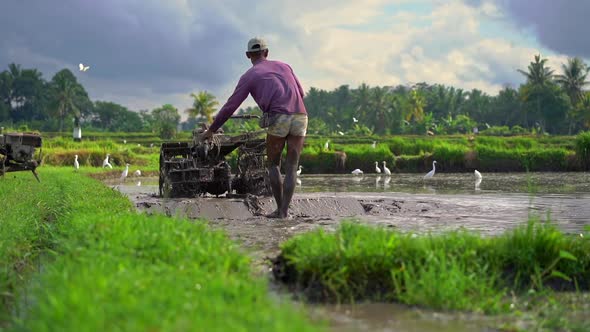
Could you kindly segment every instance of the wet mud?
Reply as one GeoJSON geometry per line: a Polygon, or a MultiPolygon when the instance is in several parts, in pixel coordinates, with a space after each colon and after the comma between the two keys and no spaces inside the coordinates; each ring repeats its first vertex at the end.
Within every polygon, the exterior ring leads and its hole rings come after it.
{"type": "MultiPolygon", "coordinates": [[[[156,196],[157,187],[153,179],[145,178],[137,185],[135,179],[115,187],[130,198],[139,210],[148,213],[163,213],[170,216],[179,216],[194,219],[206,219],[212,227],[224,229],[229,236],[254,253],[256,257],[274,257],[278,253],[280,244],[291,237],[320,227],[329,231],[334,230],[343,219],[355,219],[366,224],[382,226],[409,232],[424,233],[460,229],[472,230],[485,235],[496,235],[527,221],[531,215],[543,221],[549,219],[566,232],[575,233],[583,230],[584,225],[590,224],[590,193],[574,193],[567,195],[546,193],[535,195],[527,193],[510,193],[494,191],[487,192],[463,190],[440,194],[435,193],[437,182],[426,187],[420,184],[421,192],[390,192],[386,191],[358,192],[337,191],[315,192],[299,188],[294,197],[290,209],[291,219],[286,220],[265,218],[276,208],[272,198],[250,196],[246,198],[204,197],[188,199],[162,199],[156,196]]],[[[336,177],[332,181],[333,188],[342,189],[336,177]]],[[[440,182],[438,188],[449,188],[453,185],[440,182]]],[[[321,177],[315,182],[310,183],[325,181],[327,177],[321,177]]],[[[347,190],[362,189],[362,187],[352,187],[347,190]]]]}
{"type": "MultiPolygon", "coordinates": [[[[162,199],[157,196],[157,181],[153,178],[129,179],[123,184],[106,182],[129,197],[139,210],[148,213],[161,213],[193,219],[205,219],[213,228],[222,229],[250,253],[259,272],[269,275],[270,259],[278,256],[280,244],[293,236],[319,228],[332,232],[344,219],[354,219],[360,222],[415,233],[439,232],[463,228],[487,235],[496,235],[526,222],[532,216],[545,221],[549,219],[565,232],[577,233],[590,223],[590,175],[584,174],[553,174],[541,175],[531,191],[531,178],[523,174],[486,175],[486,181],[475,186],[472,180],[464,175],[444,175],[425,184],[419,175],[393,177],[389,180],[376,176],[353,177],[339,176],[313,176],[301,178],[290,211],[293,217],[287,220],[269,219],[264,216],[276,208],[271,197],[224,198],[206,197],[187,199],[162,199]]],[[[336,331],[496,331],[488,327],[499,325],[494,319],[482,315],[438,312],[387,303],[368,303],[341,306],[309,304],[304,306],[312,318],[329,321],[329,325],[336,331]]],[[[273,283],[274,294],[282,294],[286,290],[273,283]]]]}

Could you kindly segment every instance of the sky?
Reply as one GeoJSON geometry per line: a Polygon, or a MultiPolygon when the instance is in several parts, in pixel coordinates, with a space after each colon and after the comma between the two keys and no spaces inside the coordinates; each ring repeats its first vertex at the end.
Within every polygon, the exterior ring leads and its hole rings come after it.
{"type": "MultiPolygon", "coordinates": [[[[269,58],[291,64],[306,91],[313,87],[330,90],[344,84],[355,87],[362,83],[381,86],[406,85],[421,82],[446,84],[465,89],[477,88],[493,95],[505,85],[517,86],[524,81],[516,69],[524,69],[537,53],[548,59],[550,66],[558,70],[568,57],[579,56],[590,64],[590,43],[585,32],[590,10],[590,0],[258,0],[254,1],[222,0],[0,0],[0,68],[5,70],[10,62],[41,70],[48,81],[55,72],[65,68],[72,70],[94,100],[115,101],[133,110],[152,109],[169,102],[182,111],[191,106],[190,92],[209,91],[223,104],[231,94],[239,78],[251,65],[244,53],[249,39],[255,35],[264,38],[269,46],[269,58]],[[91,68],[85,72],[77,71],[80,61],[91,68]]],[[[242,106],[255,105],[250,97],[242,106]]]]}

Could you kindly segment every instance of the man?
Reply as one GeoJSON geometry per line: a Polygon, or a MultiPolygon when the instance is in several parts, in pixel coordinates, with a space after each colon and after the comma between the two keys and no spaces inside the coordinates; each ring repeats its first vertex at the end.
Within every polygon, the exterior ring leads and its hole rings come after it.
{"type": "Polygon", "coordinates": [[[303,101],[304,92],[291,67],[283,62],[268,60],[268,45],[260,38],[252,38],[248,43],[246,55],[251,61],[253,66],[241,77],[234,92],[219,112],[208,130],[203,134],[202,139],[210,138],[236,110],[250,93],[260,108],[270,119],[267,131],[266,145],[270,183],[277,206],[277,210],[266,216],[272,218],[288,218],[288,210],[296,184],[296,172],[307,129],[307,114],[303,101]],[[286,143],[287,150],[284,183],[280,172],[281,156],[286,143]]]}

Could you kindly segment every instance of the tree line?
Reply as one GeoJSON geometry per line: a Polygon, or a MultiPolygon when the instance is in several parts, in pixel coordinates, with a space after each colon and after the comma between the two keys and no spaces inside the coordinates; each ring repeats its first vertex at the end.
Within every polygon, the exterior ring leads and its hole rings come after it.
{"type": "MultiPolygon", "coordinates": [[[[441,84],[418,83],[411,86],[370,86],[364,83],[354,89],[345,84],[331,91],[311,87],[304,99],[310,117],[309,132],[317,134],[438,134],[467,133],[476,128],[483,130],[494,127],[506,127],[515,132],[547,132],[553,134],[572,134],[590,128],[590,92],[586,90],[590,68],[579,58],[571,58],[561,66],[559,73],[547,66],[547,60],[537,54],[527,68],[518,70],[523,76],[524,82],[517,88],[506,86],[496,95],[489,95],[479,89],[465,90],[441,84]]],[[[107,101],[91,101],[85,89],[69,69],[58,71],[48,82],[37,69],[22,69],[20,65],[10,64],[6,70],[0,72],[0,124],[11,126],[26,124],[28,128],[46,131],[63,131],[79,124],[86,130],[135,132],[152,131],[166,138],[174,137],[177,129],[191,130],[200,122],[211,122],[219,104],[214,95],[205,91],[191,94],[193,105],[184,111],[189,120],[181,124],[179,110],[169,103],[152,110],[132,111],[121,105],[107,101]]],[[[228,122],[224,128],[230,132],[254,129],[256,121],[245,121],[238,123],[228,122]]],[[[245,108],[240,113],[259,113],[258,108],[245,108]]]]}

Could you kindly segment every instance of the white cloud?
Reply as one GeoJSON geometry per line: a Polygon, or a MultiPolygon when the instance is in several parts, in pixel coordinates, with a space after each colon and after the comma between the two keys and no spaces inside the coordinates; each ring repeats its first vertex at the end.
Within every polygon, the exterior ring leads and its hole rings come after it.
{"type": "MultiPolygon", "coordinates": [[[[23,45],[6,46],[9,41],[0,41],[0,60],[15,59],[27,67],[41,67],[47,77],[65,66],[75,68],[78,62],[90,63],[91,71],[80,77],[92,98],[119,102],[133,109],[153,108],[171,102],[181,111],[190,106],[189,93],[204,90],[214,93],[222,103],[229,97],[239,77],[251,65],[243,54],[248,37],[259,35],[265,37],[270,45],[270,57],[290,63],[306,89],[313,87],[332,89],[344,84],[355,86],[363,82],[372,85],[391,85],[422,82],[448,84],[466,89],[475,88],[494,94],[504,83],[516,84],[523,81],[516,69],[526,67],[536,53],[541,52],[556,70],[566,57],[512,42],[512,36],[523,32],[506,24],[492,36],[482,30],[482,22],[499,21],[505,14],[497,0],[476,1],[477,5],[466,5],[462,0],[369,0],[365,1],[343,0],[259,0],[255,6],[238,0],[215,1],[199,0],[148,1],[144,2],[106,0],[92,4],[69,0],[76,9],[66,8],[56,12],[64,16],[57,20],[38,12],[32,21],[50,21],[47,30],[57,27],[55,33],[38,35],[34,30],[40,27],[23,25],[0,13],[0,18],[22,35],[23,45]],[[59,27],[55,22],[69,22],[66,15],[72,15],[81,27],[85,40],[62,38],[71,26],[59,27]],[[77,17],[89,11],[81,11],[85,6],[96,9],[88,19],[77,17]],[[421,10],[412,10],[412,5],[421,5],[421,10]],[[53,36],[62,39],[49,43],[53,36]],[[432,8],[426,14],[423,8],[432,8]]],[[[0,12],[13,12],[4,4],[0,4],[0,12]]],[[[254,105],[250,98],[244,106],[254,105]]]]}

